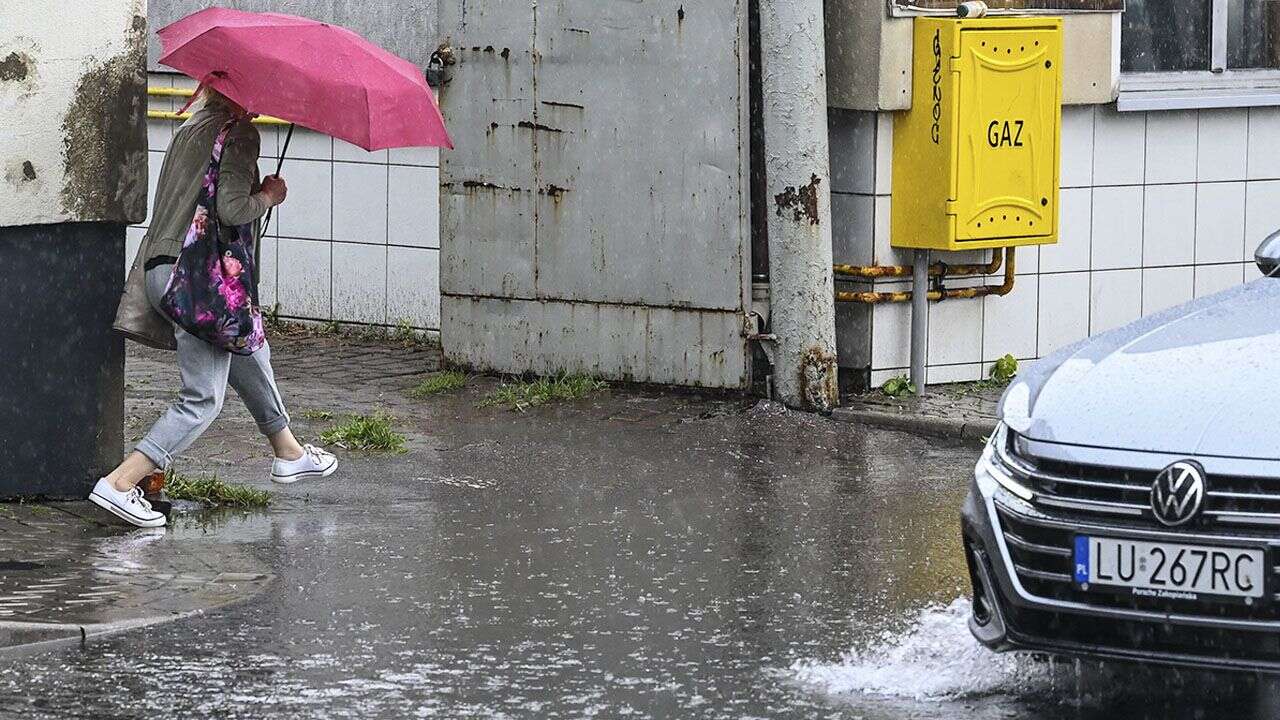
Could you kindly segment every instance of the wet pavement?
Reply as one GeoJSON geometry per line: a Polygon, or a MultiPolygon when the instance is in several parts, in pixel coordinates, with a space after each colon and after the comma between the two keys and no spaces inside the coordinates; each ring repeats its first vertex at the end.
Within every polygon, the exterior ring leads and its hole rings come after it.
{"type": "Polygon", "coordinates": [[[887,395],[877,387],[865,393],[846,396],[832,415],[833,419],[870,426],[909,431],[921,435],[959,440],[974,440],[989,437],[996,425],[998,403],[1005,389],[1004,383],[987,382],[943,384],[928,386],[925,396],[907,395],[895,397],[887,395]]]}
{"type": "MultiPolygon", "coordinates": [[[[1090,667],[989,654],[970,639],[964,624],[965,571],[959,550],[957,512],[977,448],[780,411],[767,404],[630,390],[609,390],[591,399],[522,413],[475,406],[491,380],[452,396],[412,402],[403,396],[416,377],[388,372],[365,378],[346,408],[391,407],[409,436],[409,453],[393,456],[343,454],[344,470],[330,479],[279,490],[271,509],[204,523],[199,542],[224,544],[257,559],[275,579],[261,595],[221,610],[19,660],[0,661],[0,717],[441,718],[958,718],[1275,717],[1274,691],[1212,676],[1090,667]]],[[[183,468],[267,488],[265,461],[241,419],[226,418],[187,455],[183,468]]],[[[284,379],[286,400],[323,401],[323,382],[284,379]]],[[[292,351],[276,349],[283,366],[292,351]]]]}
{"type": "Polygon", "coordinates": [[[182,518],[169,529],[127,530],[88,502],[72,503],[0,505],[0,650],[30,643],[50,643],[136,628],[233,604],[257,594],[273,580],[271,574],[257,556],[235,541],[226,541],[208,530],[222,515],[182,518]]]}

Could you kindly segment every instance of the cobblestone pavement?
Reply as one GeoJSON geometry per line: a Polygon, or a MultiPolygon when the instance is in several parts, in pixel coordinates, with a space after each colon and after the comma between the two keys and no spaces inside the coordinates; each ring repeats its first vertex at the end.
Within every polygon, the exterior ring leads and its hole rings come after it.
{"type": "MultiPolygon", "coordinates": [[[[403,392],[423,375],[439,369],[441,362],[439,346],[428,342],[400,342],[311,334],[295,330],[269,334],[274,370],[295,431],[305,442],[317,442],[319,434],[345,413],[365,413],[380,409],[394,414],[413,414],[420,406],[410,401],[403,392]]],[[[126,446],[131,446],[141,438],[172,400],[181,382],[171,353],[129,344],[127,354],[125,428],[126,446]]],[[[229,389],[223,412],[207,432],[178,461],[178,466],[236,466],[255,461],[262,462],[266,474],[271,455],[241,400],[229,389]]],[[[421,438],[410,432],[410,447],[421,438]]]]}

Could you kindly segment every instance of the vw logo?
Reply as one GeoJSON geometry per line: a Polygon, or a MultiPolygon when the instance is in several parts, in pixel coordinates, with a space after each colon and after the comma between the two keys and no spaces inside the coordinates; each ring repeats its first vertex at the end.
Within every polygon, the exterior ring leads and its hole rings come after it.
{"type": "Polygon", "coordinates": [[[1206,490],[1206,482],[1203,470],[1197,463],[1190,461],[1179,461],[1170,465],[1158,473],[1152,486],[1150,500],[1155,516],[1162,524],[1171,527],[1185,524],[1198,517],[1202,509],[1206,490]]]}

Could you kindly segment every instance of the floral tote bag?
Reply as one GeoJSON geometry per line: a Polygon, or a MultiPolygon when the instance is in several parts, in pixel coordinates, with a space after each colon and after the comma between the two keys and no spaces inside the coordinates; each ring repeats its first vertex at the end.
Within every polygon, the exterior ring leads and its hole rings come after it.
{"type": "Polygon", "coordinates": [[[261,348],[265,341],[262,316],[258,300],[252,223],[231,227],[218,222],[216,211],[216,197],[223,147],[236,119],[222,127],[214,142],[211,159],[200,190],[195,213],[160,303],[167,315],[185,331],[215,346],[240,355],[248,355],[261,348]]]}

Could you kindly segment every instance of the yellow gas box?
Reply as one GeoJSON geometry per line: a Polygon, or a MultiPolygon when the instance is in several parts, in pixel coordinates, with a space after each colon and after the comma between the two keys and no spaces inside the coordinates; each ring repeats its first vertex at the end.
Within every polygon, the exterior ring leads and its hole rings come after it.
{"type": "Polygon", "coordinates": [[[921,18],[914,20],[914,95],[911,109],[895,115],[893,143],[892,242],[895,247],[958,250],[1055,243],[1058,234],[1061,92],[1062,20],[1055,17],[921,18]]]}

